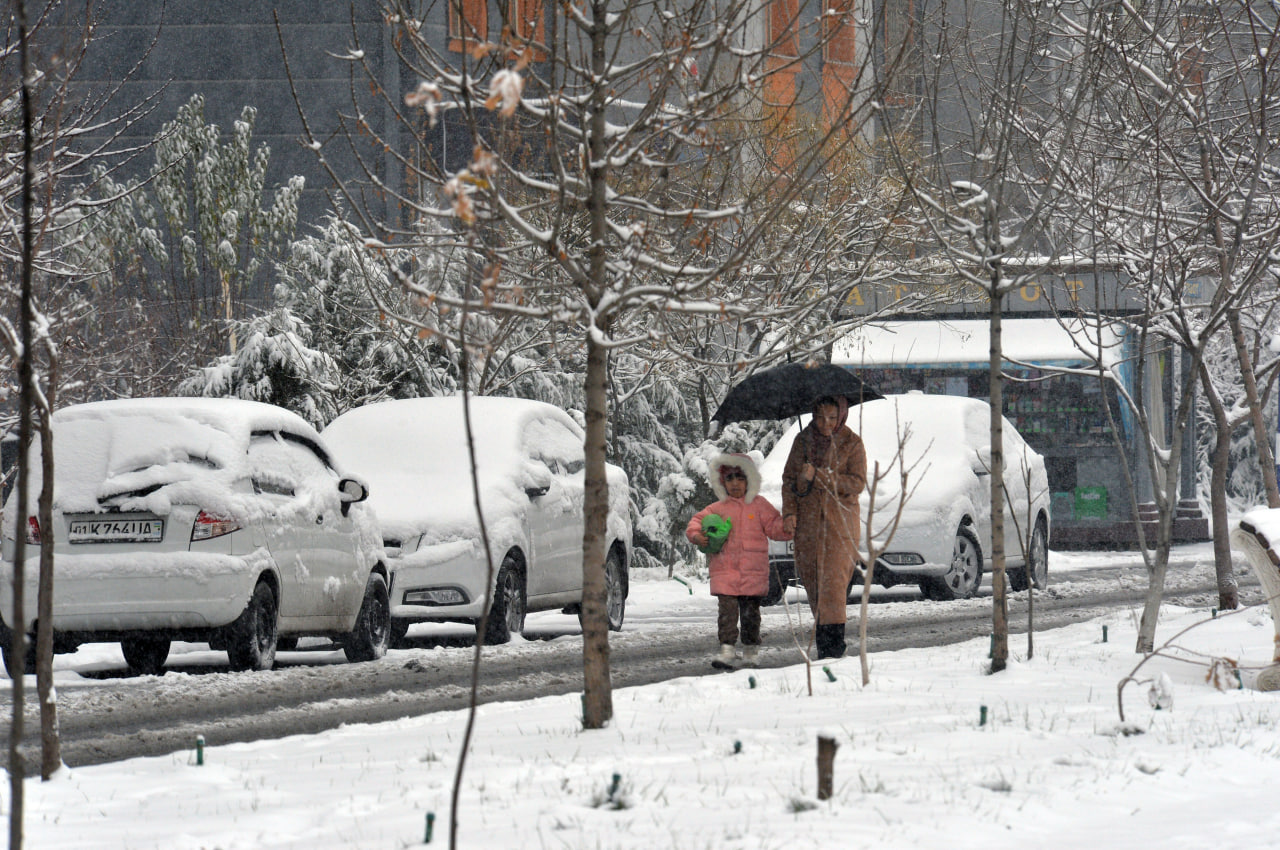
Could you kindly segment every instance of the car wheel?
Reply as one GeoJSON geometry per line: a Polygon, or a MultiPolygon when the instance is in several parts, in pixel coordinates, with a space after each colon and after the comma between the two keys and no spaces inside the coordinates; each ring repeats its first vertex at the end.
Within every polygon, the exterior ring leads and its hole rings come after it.
{"type": "Polygon", "coordinates": [[[151,636],[132,636],[121,639],[121,647],[124,658],[131,670],[141,675],[164,675],[164,664],[167,659],[171,646],[170,640],[151,636]]]}
{"type": "Polygon", "coordinates": [[[510,641],[512,635],[522,633],[526,610],[524,578],[520,568],[514,558],[509,557],[504,560],[498,576],[483,641],[488,645],[504,644],[510,641]]]}
{"type": "Polygon", "coordinates": [[[407,634],[410,624],[409,620],[402,618],[391,618],[390,623],[390,647],[397,647],[402,645],[407,634]]]}
{"type": "Polygon", "coordinates": [[[969,598],[976,594],[981,583],[983,557],[978,539],[970,527],[964,525],[958,529],[954,543],[952,561],[949,571],[943,576],[929,581],[926,596],[941,601],[969,598]]]}
{"type": "Polygon", "coordinates": [[[1044,522],[1040,521],[1036,524],[1028,550],[1028,564],[1008,572],[1010,590],[1016,592],[1025,591],[1028,587],[1028,574],[1036,589],[1043,589],[1047,584],[1048,563],[1047,534],[1044,522]]]}
{"type": "Polygon", "coordinates": [[[1039,521],[1036,526],[1029,551],[1031,557],[1030,572],[1035,588],[1041,590],[1048,586],[1048,556],[1047,527],[1043,521],[1039,521]]]}
{"type": "Polygon", "coordinates": [[[858,561],[859,565],[855,567],[846,591],[846,604],[860,603],[865,582],[865,575],[862,568],[862,562],[858,561]]]}
{"type": "Polygon", "coordinates": [[[391,636],[391,624],[389,596],[385,579],[378,573],[372,573],[369,578],[362,605],[353,630],[343,641],[344,654],[350,662],[364,662],[377,660],[385,655],[391,636]]]}
{"type": "Polygon", "coordinates": [[[278,606],[275,593],[266,582],[259,582],[255,588],[247,606],[240,616],[229,628],[227,638],[227,650],[231,669],[237,671],[271,669],[274,663],[278,636],[278,606]]]}
{"type": "Polygon", "coordinates": [[[606,561],[605,568],[606,596],[606,608],[608,620],[608,626],[611,631],[621,631],[625,614],[626,594],[626,587],[623,563],[621,557],[615,551],[611,551],[606,561]]]}
{"type": "Polygon", "coordinates": [[[787,586],[782,583],[782,576],[778,574],[778,566],[773,563],[769,566],[769,591],[760,598],[760,604],[765,605],[775,605],[782,602],[782,597],[786,594],[787,586]]]}
{"type": "MultiPolygon", "coordinates": [[[[28,636],[25,645],[24,661],[22,673],[33,676],[36,672],[36,657],[35,642],[32,636],[28,636]]],[[[0,644],[0,653],[3,657],[4,667],[11,679],[16,679],[19,674],[14,659],[12,658],[7,629],[6,631],[3,644],[0,644]]]]}

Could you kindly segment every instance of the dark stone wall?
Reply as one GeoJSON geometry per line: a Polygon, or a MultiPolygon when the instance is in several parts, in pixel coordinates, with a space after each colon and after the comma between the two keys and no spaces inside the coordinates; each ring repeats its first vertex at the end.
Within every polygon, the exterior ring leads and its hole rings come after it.
{"type": "MultiPolygon", "coordinates": [[[[390,48],[391,29],[384,24],[378,0],[335,2],[312,0],[275,0],[271,3],[248,0],[108,0],[95,6],[97,23],[85,61],[75,79],[83,94],[100,98],[112,91],[107,113],[117,115],[151,98],[150,111],[112,145],[118,149],[146,144],[194,93],[205,96],[205,120],[228,132],[246,104],[257,109],[254,144],[266,143],[272,152],[267,186],[277,186],[299,173],[307,179],[300,224],[314,222],[331,205],[325,191],[332,183],[319,166],[314,152],[301,146],[302,121],[286,75],[286,55],[305,117],[316,135],[327,139],[338,131],[342,115],[354,115],[357,101],[374,132],[396,136],[396,125],[357,64],[339,58],[358,46],[396,104],[401,103],[400,65],[390,48]]],[[[325,155],[345,178],[361,179],[357,153],[385,179],[399,181],[391,160],[366,138],[358,152],[345,143],[326,145],[325,155]]],[[[155,160],[150,155],[128,166],[134,173],[145,172],[155,160]]]]}

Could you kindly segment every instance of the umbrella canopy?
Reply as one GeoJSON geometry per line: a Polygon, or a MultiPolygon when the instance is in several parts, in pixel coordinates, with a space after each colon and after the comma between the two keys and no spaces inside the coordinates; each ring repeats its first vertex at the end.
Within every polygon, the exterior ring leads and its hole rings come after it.
{"type": "Polygon", "coordinates": [[[810,412],[815,401],[824,396],[843,396],[851,407],[863,402],[883,398],[881,394],[866,384],[849,369],[828,363],[809,365],[802,363],[789,363],[750,375],[730,391],[712,418],[723,426],[735,421],[787,418],[810,412]]]}

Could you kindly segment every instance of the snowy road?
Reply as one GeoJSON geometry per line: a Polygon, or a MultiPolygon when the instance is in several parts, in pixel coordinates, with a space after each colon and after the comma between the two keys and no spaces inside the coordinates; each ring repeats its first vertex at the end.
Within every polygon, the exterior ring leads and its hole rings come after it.
{"type": "MultiPolygon", "coordinates": [[[[128,677],[117,646],[95,645],[56,659],[55,672],[64,762],[76,766],[190,748],[199,734],[211,745],[318,732],[346,724],[381,721],[466,706],[470,687],[473,631],[463,626],[415,626],[408,645],[371,664],[347,664],[338,649],[318,643],[279,656],[275,671],[228,673],[225,656],[199,644],[176,645],[163,677],[128,677]]],[[[695,580],[691,588],[656,574],[635,573],[625,629],[611,636],[612,684],[618,688],[713,672],[706,662],[714,646],[715,602],[695,580]]],[[[478,697],[487,702],[581,691],[581,640],[576,618],[558,614],[531,615],[524,639],[484,650],[478,697]]],[[[1051,586],[1035,600],[1038,627],[1049,628],[1091,618],[1108,610],[1130,608],[1136,618],[1147,579],[1136,553],[1054,553],[1051,559],[1051,586]]],[[[915,588],[874,589],[868,623],[868,648],[870,652],[953,643],[990,633],[990,586],[981,598],[949,603],[924,602],[915,588]]],[[[1180,547],[1171,566],[1166,598],[1190,607],[1217,605],[1208,546],[1180,547]]],[[[788,605],[765,609],[761,667],[793,664],[799,655],[792,636],[801,613],[801,593],[792,591],[788,605]]],[[[38,763],[38,718],[34,709],[34,677],[29,677],[25,730],[31,747],[28,764],[38,763]]],[[[1026,593],[1011,596],[1010,621],[1014,632],[1026,633],[1026,593]]],[[[1261,598],[1252,574],[1238,561],[1236,570],[1246,604],[1261,598]]],[[[7,736],[12,711],[7,679],[0,679],[0,734],[7,736]]],[[[1020,637],[1009,641],[1014,656],[1025,654],[1027,641],[1020,637]]],[[[856,624],[850,623],[851,651],[856,652],[856,624]]]]}

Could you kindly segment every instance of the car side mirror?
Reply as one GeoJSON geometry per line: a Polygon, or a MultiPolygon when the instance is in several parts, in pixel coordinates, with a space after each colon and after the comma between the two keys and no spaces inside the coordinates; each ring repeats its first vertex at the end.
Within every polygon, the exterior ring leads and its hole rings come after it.
{"type": "Polygon", "coordinates": [[[975,450],[972,466],[973,473],[980,477],[989,475],[991,470],[991,451],[990,446],[984,446],[975,450]]]}
{"type": "Polygon", "coordinates": [[[368,488],[359,480],[352,478],[345,478],[340,481],[338,486],[341,503],[341,512],[344,517],[349,516],[350,505],[366,500],[368,496],[368,488]]]}
{"type": "Polygon", "coordinates": [[[527,496],[531,499],[537,498],[547,494],[550,489],[552,481],[551,471],[546,464],[538,461],[531,461],[526,464],[524,489],[527,496]]]}

